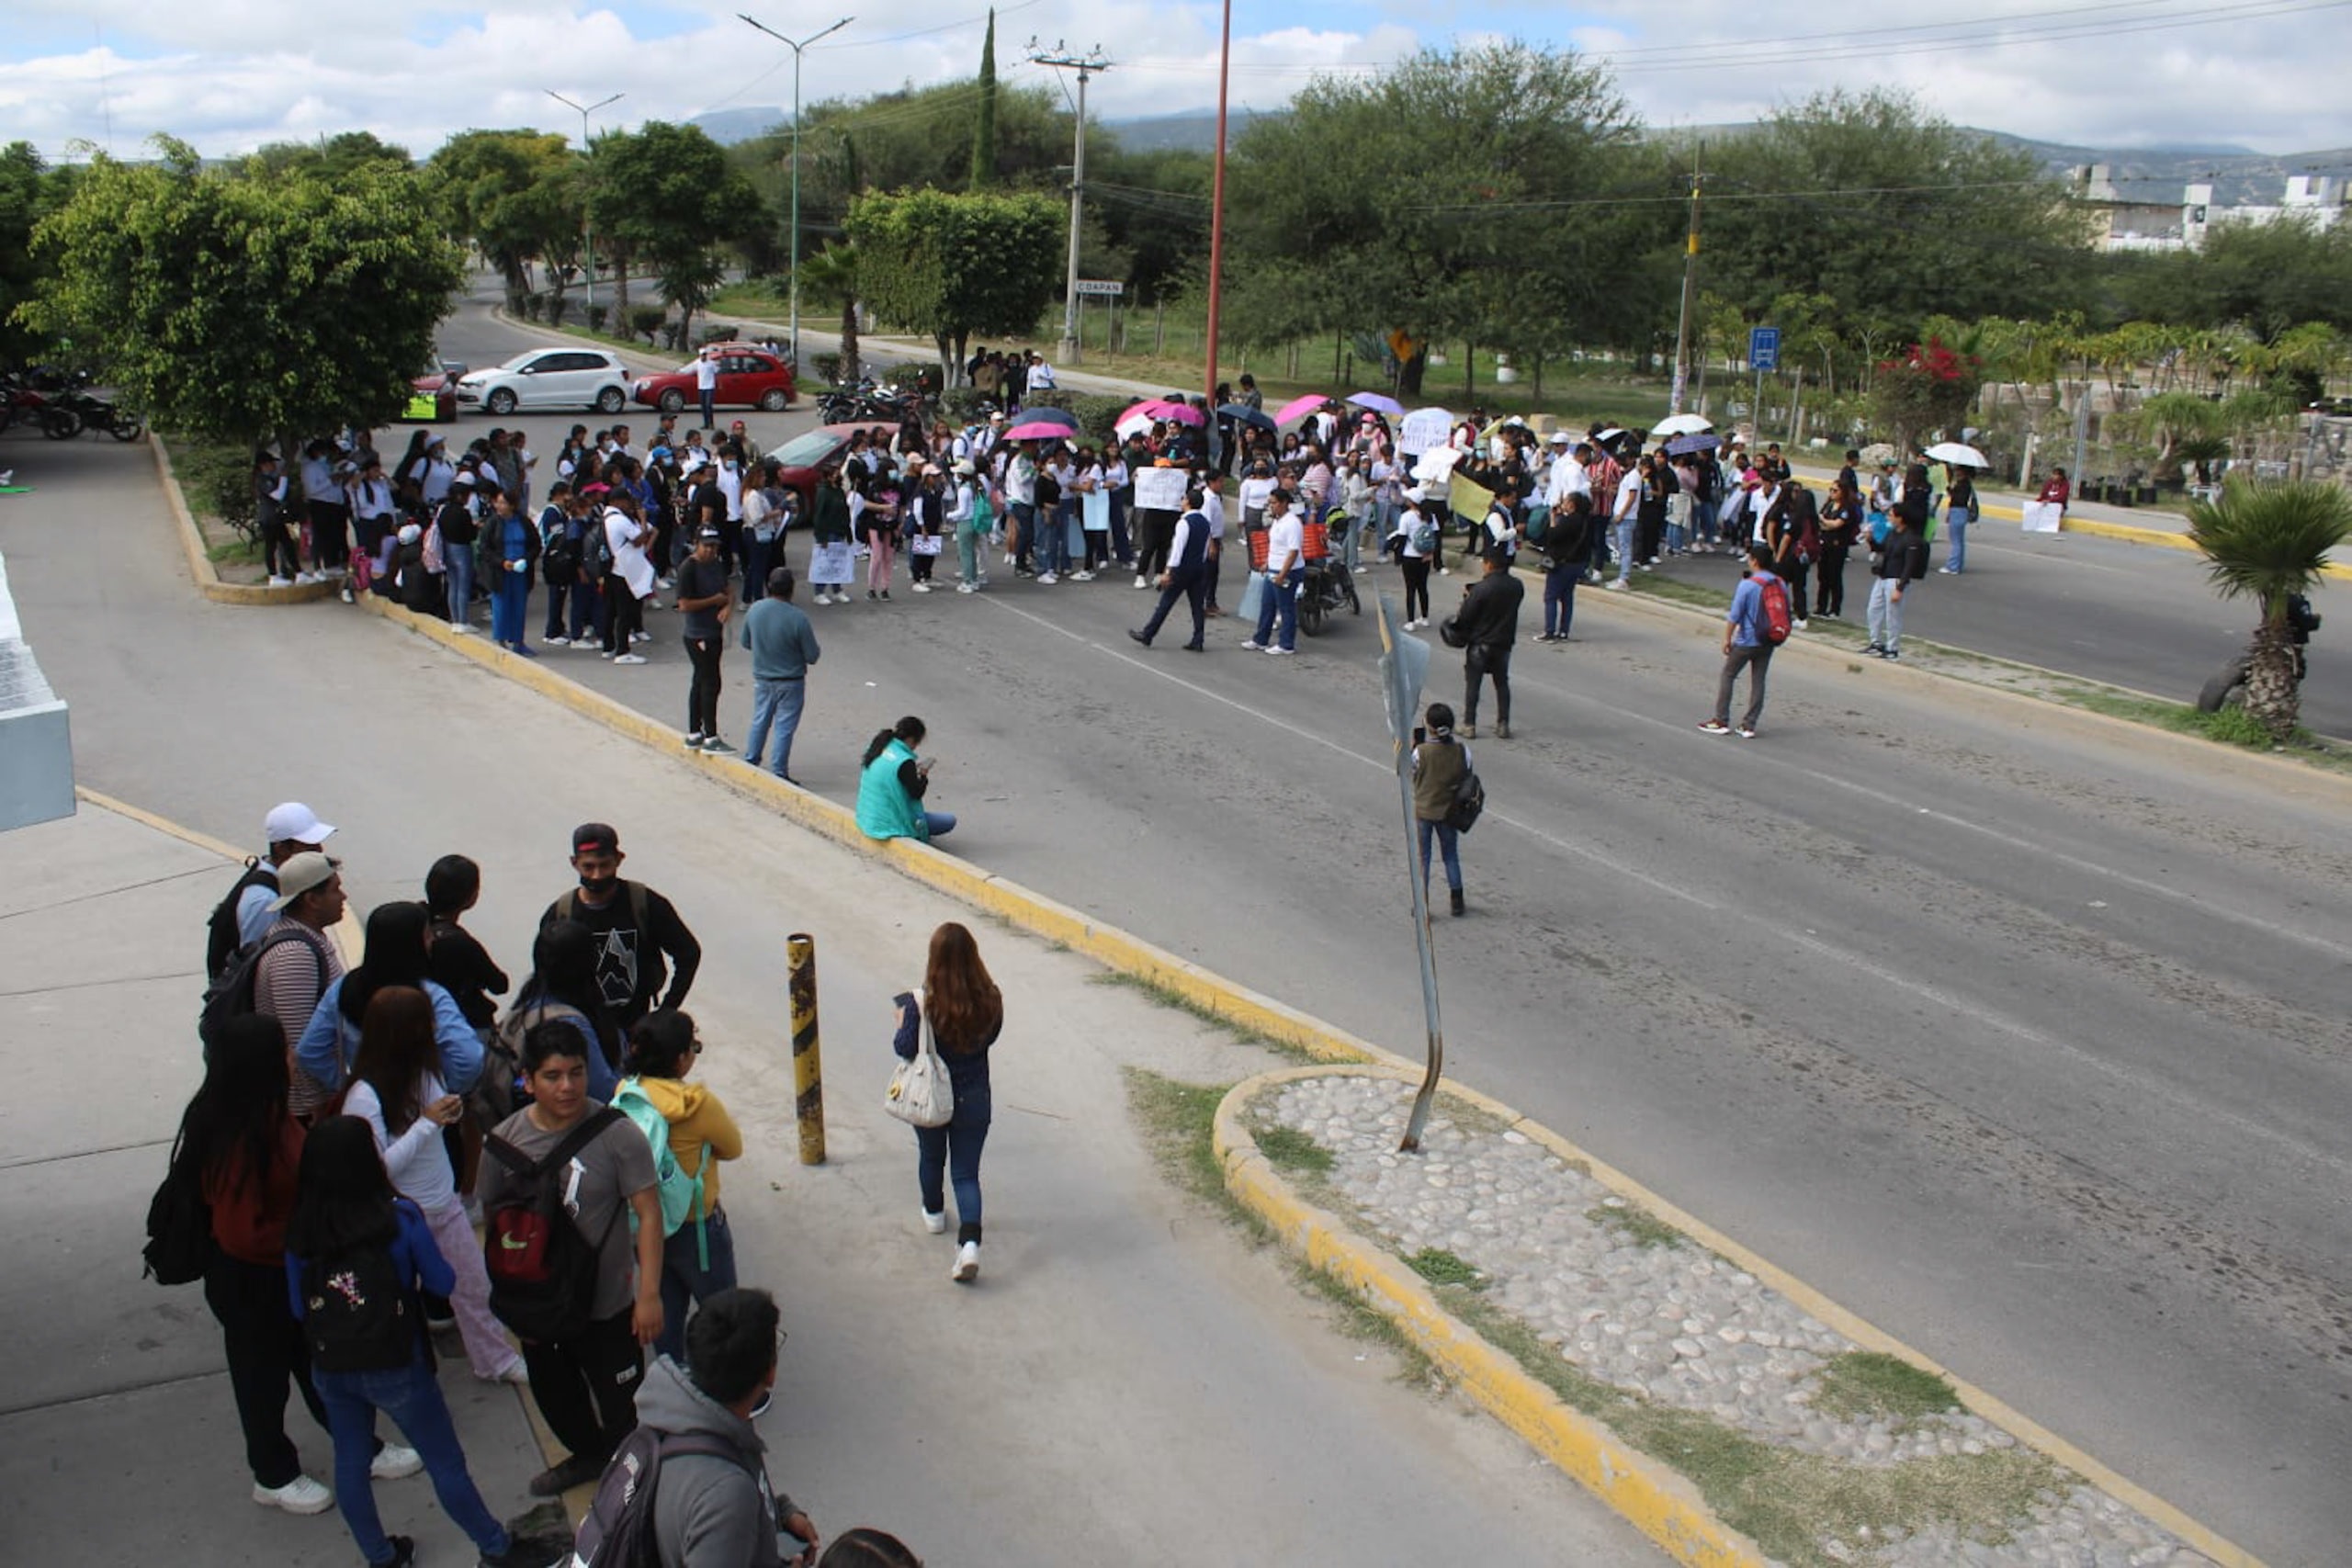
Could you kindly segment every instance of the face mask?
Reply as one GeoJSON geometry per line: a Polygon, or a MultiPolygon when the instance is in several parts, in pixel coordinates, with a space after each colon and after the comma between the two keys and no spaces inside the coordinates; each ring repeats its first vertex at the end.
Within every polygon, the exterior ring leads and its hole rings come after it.
{"type": "Polygon", "coordinates": [[[600,900],[608,896],[616,888],[619,878],[616,872],[594,878],[583,874],[579,879],[582,891],[593,900],[600,900]]]}

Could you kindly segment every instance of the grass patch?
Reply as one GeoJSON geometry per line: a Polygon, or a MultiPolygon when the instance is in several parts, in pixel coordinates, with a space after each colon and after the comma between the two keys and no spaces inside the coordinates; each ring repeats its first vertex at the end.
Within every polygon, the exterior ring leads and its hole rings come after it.
{"type": "Polygon", "coordinates": [[[1304,1131],[1283,1125],[1268,1125],[1252,1129],[1257,1147],[1272,1166],[1285,1172],[1317,1177],[1328,1175],[1336,1164],[1336,1156],[1304,1131]]]}
{"type": "Polygon", "coordinates": [[[1670,577],[1653,573],[1634,579],[1634,592],[1672,602],[1690,604],[1719,611],[1728,609],[1730,593],[1705,585],[1688,582],[1670,577]]]}
{"type": "Polygon", "coordinates": [[[1460,1287],[1472,1290],[1484,1289],[1485,1280],[1480,1272],[1457,1255],[1443,1248],[1425,1247],[1405,1258],[1407,1264],[1426,1280],[1434,1285],[1460,1287]]]}
{"type": "Polygon", "coordinates": [[[1570,1406],[1600,1421],[1634,1447],[1668,1463],[1693,1483],[1724,1523],[1754,1538],[1768,1554],[1792,1568],[1831,1568],[1843,1560],[1826,1550],[1833,1540],[1850,1547],[1944,1523],[1969,1539],[1997,1544],[2040,1495],[2068,1483],[2068,1474],[2044,1457],[2022,1447],[1883,1467],[1861,1466],[1777,1448],[1704,1414],[1655,1405],[1584,1373],[1522,1323],[1469,1291],[1455,1286],[1440,1292],[1448,1308],[1570,1406]]]}
{"type": "Polygon", "coordinates": [[[1159,1005],[1184,1013],[1223,1031],[1239,1043],[1255,1046],[1297,1065],[1310,1065],[1323,1060],[1304,1048],[1287,1041],[1282,1041],[1234,1021],[1174,987],[1161,981],[1119,970],[1103,969],[1090,976],[1090,983],[1125,987],[1142,993],[1159,1005]]]}
{"type": "Polygon", "coordinates": [[[206,547],[207,558],[216,564],[258,564],[262,557],[259,539],[232,539],[227,541],[209,543],[206,547]]]}
{"type": "Polygon", "coordinates": [[[1820,1386],[1813,1400],[1814,1408],[1838,1419],[1888,1418],[1907,1423],[1928,1416],[1960,1410],[1961,1403],[1950,1382],[1896,1357],[1881,1352],[1849,1351],[1829,1359],[1818,1375],[1820,1386]]]}
{"type": "MultiPolygon", "coordinates": [[[[2060,701],[2092,712],[2201,738],[2219,744],[2267,752],[2276,746],[2268,732],[2241,706],[2228,706],[2209,715],[2191,705],[2087,686],[2071,685],[2054,688],[2051,694],[2060,701]]],[[[2299,726],[2282,749],[2308,760],[2340,768],[2352,767],[2352,758],[2299,726]]]]}
{"type": "Polygon", "coordinates": [[[1585,1216],[1590,1222],[1615,1232],[1627,1240],[1645,1247],[1670,1248],[1682,1247],[1688,1238],[1679,1230],[1634,1205],[1603,1203],[1588,1210],[1585,1216]]]}

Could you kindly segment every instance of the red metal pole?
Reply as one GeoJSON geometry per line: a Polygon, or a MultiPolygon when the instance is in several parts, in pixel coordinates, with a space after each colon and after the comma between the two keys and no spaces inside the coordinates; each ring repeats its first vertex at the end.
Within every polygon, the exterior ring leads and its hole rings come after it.
{"type": "Polygon", "coordinates": [[[1213,413],[1217,405],[1216,391],[1225,210],[1225,186],[1232,0],[1224,0],[1216,147],[1213,183],[1211,254],[1209,262],[1204,394],[1213,413]]]}

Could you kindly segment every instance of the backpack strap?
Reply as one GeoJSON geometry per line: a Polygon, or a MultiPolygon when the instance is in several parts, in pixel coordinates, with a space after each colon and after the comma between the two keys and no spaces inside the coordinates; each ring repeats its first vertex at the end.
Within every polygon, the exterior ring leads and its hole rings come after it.
{"type": "Polygon", "coordinates": [[[607,1105],[599,1109],[569,1132],[542,1159],[534,1161],[506,1139],[494,1133],[484,1137],[483,1149],[520,1178],[534,1179],[566,1163],[623,1113],[607,1105]]]}

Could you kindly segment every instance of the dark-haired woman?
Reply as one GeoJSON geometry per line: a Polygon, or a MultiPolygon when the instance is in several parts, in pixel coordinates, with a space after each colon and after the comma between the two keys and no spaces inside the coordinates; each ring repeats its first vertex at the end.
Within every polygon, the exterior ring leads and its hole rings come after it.
{"type": "Polygon", "coordinates": [[[918,757],[916,750],[928,732],[921,718],[910,716],[875,736],[864,752],[856,813],[857,824],[867,837],[879,840],[903,837],[927,841],[944,836],[954,829],[956,819],[953,814],[925,810],[923,804],[932,761],[918,757]]]}
{"type": "Polygon", "coordinates": [[[958,921],[938,926],[931,941],[922,990],[897,996],[898,1025],[894,1047],[900,1059],[913,1060],[925,1027],[947,1067],[954,1096],[953,1118],[943,1127],[915,1129],[919,1150],[918,1177],[923,1223],[932,1235],[946,1231],[944,1184],[952,1180],[956,1202],[958,1249],[951,1278],[960,1283],[978,1278],[982,1234],[982,1197],[978,1176],[981,1155],[993,1115],[989,1055],[1001,1030],[1002,998],[980,957],[971,931],[958,921]]]}
{"type": "MultiPolygon", "coordinates": [[[[585,1325],[557,1338],[522,1341],[530,1387],[548,1427],[570,1454],[529,1483],[533,1495],[553,1496],[594,1480],[636,1423],[634,1397],[643,1368],[640,1347],[661,1335],[662,1216],[650,1146],[627,1117],[614,1113],[574,1150],[564,1179],[566,1210],[580,1234],[598,1248],[585,1325]],[[623,1211],[636,1215],[633,1235],[623,1211]]],[[[544,1162],[587,1120],[605,1111],[588,1095],[588,1048],[578,1031],[550,1021],[530,1028],[523,1038],[522,1065],[532,1101],[503,1121],[493,1132],[478,1183],[481,1206],[492,1214],[522,1189],[524,1179],[497,1156],[498,1144],[508,1145],[526,1162],[544,1162]]]]}
{"type": "Polygon", "coordinates": [[[1824,618],[1843,619],[1845,570],[1851,550],[1860,539],[1865,509],[1857,488],[1841,478],[1834,481],[1820,515],[1821,555],[1817,572],[1815,614],[1824,618]]]}
{"type": "Polygon", "coordinates": [[[379,989],[390,985],[421,988],[432,1003],[442,1077],[450,1089],[462,1095],[479,1077],[482,1060],[481,1042],[450,991],[429,977],[428,912],[423,904],[402,901],[378,906],[368,917],[364,962],[328,986],[297,1043],[292,1103],[297,1115],[315,1111],[338,1091],[357,1052],[368,1002],[379,989]]]}
{"type": "Polygon", "coordinates": [[[624,1054],[624,1038],[618,1017],[605,1000],[596,979],[596,936],[581,921],[559,919],[543,927],[533,945],[534,972],[526,979],[508,1015],[504,1034],[518,1058],[526,1033],[539,1022],[557,1022],[577,1033],[588,1071],[588,1097],[601,1103],[608,1101],[617,1082],[624,1054]]]}
{"type": "Polygon", "coordinates": [[[378,1307],[364,1297],[371,1287],[397,1292],[409,1333],[404,1359],[388,1346],[381,1366],[313,1372],[334,1442],[337,1501],[356,1541],[368,1563],[405,1567],[416,1558],[413,1540],[383,1531],[370,1486],[375,1412],[384,1411],[413,1443],[443,1510],[472,1540],[486,1568],[518,1568],[548,1562],[563,1543],[512,1536],[486,1506],[471,1476],[437,1382],[416,1298],[419,1288],[447,1292],[455,1280],[420,1211],[394,1193],[368,1125],[353,1116],[325,1117],[311,1131],[300,1155],[300,1196],[286,1227],[280,1299],[298,1321],[318,1316],[359,1325],[376,1320],[378,1307]]]}
{"type": "Polygon", "coordinates": [[[667,1122],[669,1147],[681,1170],[689,1178],[700,1176],[700,1203],[664,1244],[661,1285],[664,1329],[654,1344],[658,1352],[683,1361],[688,1306],[737,1285],[737,1268],[731,1233],[720,1199],[720,1162],[741,1157],[742,1134],[719,1097],[705,1086],[686,1082],[704,1047],[691,1015],[665,1008],[639,1021],[631,1031],[624,1087],[638,1089],[667,1122]]]}
{"type": "Polygon", "coordinates": [[[421,990],[405,985],[379,987],[369,1002],[342,1112],[369,1126],[393,1186],[421,1212],[455,1279],[455,1289],[446,1292],[474,1375],[487,1382],[524,1382],[524,1365],[489,1309],[489,1282],[458,1190],[444,1131],[460,1118],[464,1100],[445,1087],[435,1039],[433,1005],[421,990]]]}

